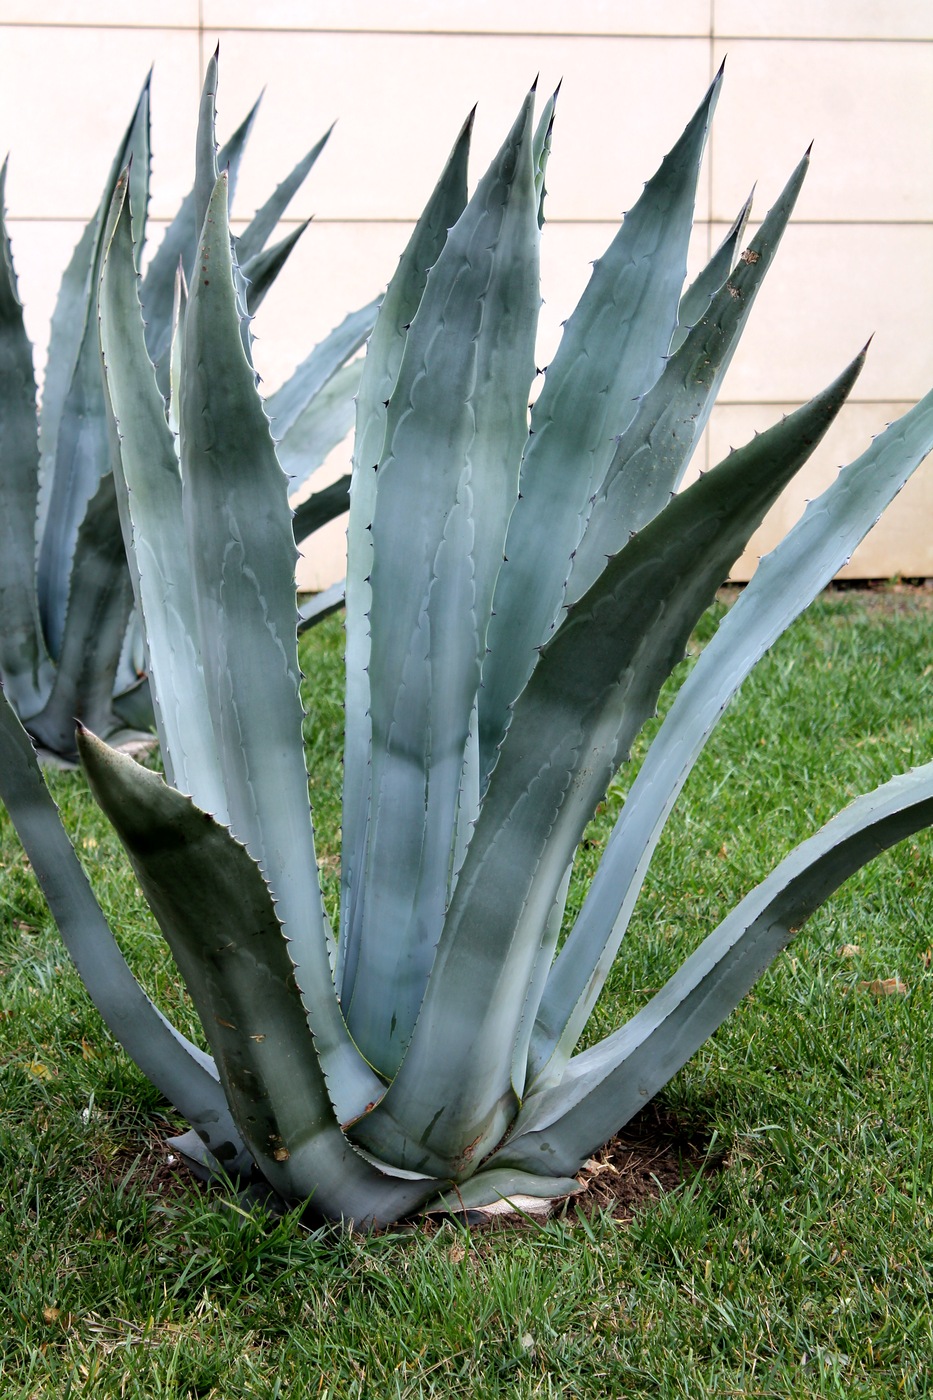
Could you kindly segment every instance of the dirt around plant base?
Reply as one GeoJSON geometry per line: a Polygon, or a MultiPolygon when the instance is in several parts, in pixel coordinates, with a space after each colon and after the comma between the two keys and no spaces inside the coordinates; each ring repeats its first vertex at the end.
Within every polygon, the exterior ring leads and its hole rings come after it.
{"type": "Polygon", "coordinates": [[[578,1177],[585,1182],[584,1190],[561,1207],[560,1212],[571,1218],[578,1211],[586,1216],[607,1210],[618,1221],[629,1222],[637,1211],[702,1173],[717,1173],[725,1167],[726,1156],[712,1145],[710,1133],[706,1127],[686,1123],[660,1105],[652,1102],[594,1157],[585,1166],[578,1177]]]}
{"type": "Polygon", "coordinates": [[[690,1124],[662,1105],[652,1102],[595,1156],[588,1161],[578,1175],[584,1189],[574,1196],[547,1202],[518,1197],[515,1210],[504,1202],[499,1206],[453,1214],[441,1213],[424,1218],[419,1227],[429,1232],[450,1221],[478,1233],[527,1228],[549,1217],[565,1220],[571,1227],[581,1216],[586,1219],[606,1211],[619,1222],[629,1223],[638,1211],[701,1173],[717,1173],[726,1165],[726,1155],[713,1147],[711,1134],[705,1126],[690,1124]]]}
{"type": "MultiPolygon", "coordinates": [[[[726,1164],[725,1153],[716,1149],[707,1126],[683,1119],[660,1103],[651,1102],[577,1174],[584,1186],[579,1195],[546,1203],[528,1202],[528,1210],[467,1211],[464,1215],[437,1214],[409,1222],[411,1228],[432,1233],[450,1220],[475,1232],[522,1229],[551,1215],[572,1225],[581,1215],[586,1218],[606,1211],[623,1224],[630,1222],[638,1211],[701,1173],[719,1173],[726,1164]]],[[[94,1163],[96,1173],[123,1181],[135,1175],[149,1191],[163,1198],[185,1198],[193,1185],[215,1204],[224,1191],[198,1181],[166,1142],[171,1131],[152,1130],[143,1146],[94,1163]]],[[[262,1202],[258,1198],[252,1202],[276,1214],[273,1200],[262,1202]]]]}

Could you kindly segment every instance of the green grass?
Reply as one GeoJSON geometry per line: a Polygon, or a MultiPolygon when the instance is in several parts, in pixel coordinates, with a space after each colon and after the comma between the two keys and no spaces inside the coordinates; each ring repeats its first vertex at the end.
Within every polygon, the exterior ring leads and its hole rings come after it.
{"type": "MultiPolygon", "coordinates": [[[[0,832],[0,1163],[0,1395],[6,1400],[40,1396],[215,1397],[534,1397],[927,1396],[933,1341],[933,1008],[931,840],[911,839],[856,877],[814,918],[712,1041],[664,1091],[666,1107],[714,1135],[726,1165],[664,1197],[623,1225],[606,1215],[472,1237],[452,1226],[358,1239],[241,1211],[235,1200],[205,1194],[165,1159],[164,1136],[178,1124],[108,1037],[71,969],[16,841],[5,821],[0,832]],[[865,985],[897,976],[907,993],[877,996],[865,985]]],[[[600,1034],[638,1006],[737,899],[789,849],[856,793],[933,754],[933,613],[920,596],[845,594],[825,596],[763,662],[705,753],[664,839],[592,1034],[600,1034]]],[[[50,781],[107,913],[146,985],[175,1019],[192,1031],[191,1011],[116,843],[90,802],[80,776],[54,774],[50,781]]],[[[305,643],[314,803],[329,902],[336,898],[339,806],[340,629],[333,621],[305,643]]],[[[588,835],[583,862],[594,862],[631,775],[624,774],[588,835]]]]}

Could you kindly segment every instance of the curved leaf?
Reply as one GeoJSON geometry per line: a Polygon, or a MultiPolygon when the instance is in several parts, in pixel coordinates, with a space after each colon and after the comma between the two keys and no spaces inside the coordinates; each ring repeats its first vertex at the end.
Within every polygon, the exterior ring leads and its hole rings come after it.
{"type": "Polygon", "coordinates": [[[581,1183],[572,1177],[556,1177],[505,1168],[492,1168],[478,1173],[468,1181],[451,1191],[440,1194],[425,1206],[425,1212],[444,1211],[455,1213],[508,1202],[513,1198],[523,1196],[545,1199],[575,1194],[583,1189],[581,1183]]]}
{"type": "Polygon", "coordinates": [[[933,392],[876,439],[863,455],[843,470],[777,547],[764,559],[682,686],[640,769],[577,919],[549,975],[532,1039],[530,1079],[558,1077],[587,1021],[617,953],[650,859],[676,798],[714,726],[756,662],[843,565],[893,497],[933,447],[933,392]]]}
{"type": "Polygon", "coordinates": [[[147,78],[132,121],[114,161],[97,213],[79,244],[65,275],[52,323],[52,334],[42,396],[37,582],[40,615],[51,655],[59,658],[79,528],[103,475],[110,470],[108,421],[101,380],[96,319],[96,295],[105,222],[121,172],[130,165],[131,199],[137,247],[141,245],[148,195],[149,155],[149,82],[147,78]]]}
{"type": "Polygon", "coordinates": [[[345,581],[341,580],[327,589],[313,595],[299,607],[299,632],[303,632],[343,606],[345,602],[345,581]]]}
{"type": "MultiPolygon", "coordinates": [[[[290,479],[290,490],[294,491],[312,475],[335,447],[345,439],[353,425],[355,402],[363,367],[363,360],[357,359],[341,367],[315,395],[276,444],[277,457],[290,479]]],[[[310,530],[296,527],[296,540],[302,539],[310,530]]]]}
{"type": "Polygon", "coordinates": [[[636,399],[657,380],[669,349],[685,274],[698,170],[721,80],[719,74],[687,129],[644,190],[607,251],[595,266],[588,286],[568,322],[531,414],[531,431],[521,472],[521,495],[510,520],[490,624],[480,712],[481,767],[487,776],[508,723],[509,709],[534,667],[538,647],[545,641],[560,610],[570,560],[582,532],[591,499],[611,460],[615,438],[632,418],[636,399]]]}
{"type": "Polygon", "coordinates": [[[43,638],[36,599],[35,574],[35,539],[39,470],[37,431],[36,387],[31,348],[25,329],[6,224],[5,191],[7,161],[0,167],[0,460],[3,476],[3,510],[0,514],[0,612],[4,620],[0,635],[0,673],[9,698],[18,714],[27,719],[41,709],[49,698],[54,672],[43,638]]]}
{"type": "Polygon", "coordinates": [[[551,149],[551,144],[556,104],[560,85],[544,105],[536,126],[533,143],[533,162],[535,190],[538,202],[538,224],[540,230],[545,223],[544,204],[547,193],[545,186],[546,171],[551,149]]]}
{"type": "Polygon", "coordinates": [[[683,294],[678,311],[678,325],[671,343],[670,354],[674,354],[683,343],[690,329],[701,320],[714,296],[722,286],[736,265],[742,240],[751,211],[754,193],[754,188],[746,200],[722,242],[704,268],[683,294]]]}
{"type": "Polygon", "coordinates": [[[408,329],[422,297],[429,268],[435,263],[449,231],[459,218],[467,199],[467,166],[472,124],[472,112],[461,130],[434,191],[411,236],[384,297],[367,349],[357,400],[356,429],[348,536],[346,647],[346,718],[342,825],[341,926],[336,974],[341,991],[355,979],[363,904],[363,865],[371,802],[371,725],[369,711],[370,623],[373,515],[377,469],[384,445],[387,406],[395,386],[408,329]]]}
{"type": "Polygon", "coordinates": [[[182,484],[174,439],[165,418],[164,405],[145,346],[145,331],[138,296],[130,228],[122,198],[125,185],[115,195],[102,269],[100,289],[100,344],[108,405],[115,422],[115,484],[136,598],[147,636],[158,734],[168,778],[223,822],[228,817],[221,761],[211,724],[201,659],[192,574],[182,522],[182,484]]]}
{"type": "MultiPolygon", "coordinates": [[[[217,750],[223,757],[223,776],[231,829],[260,865],[274,898],[306,998],[311,1022],[317,1036],[347,1039],[334,991],[329,954],[329,935],[318,877],[301,732],[294,569],[297,557],[287,496],[287,480],[278,463],[252,369],[243,351],[227,218],[225,177],[220,175],[209,207],[196,277],[191,287],[185,320],[184,351],[186,371],[181,384],[180,431],[184,521],[197,611],[199,647],[217,750]]],[[[368,1088],[372,1078],[357,1055],[360,1076],[368,1088]]]]}
{"type": "Polygon", "coordinates": [[[373,550],[370,646],[372,753],[372,808],[366,856],[367,901],[363,911],[356,978],[342,988],[348,1023],[367,1057],[388,1076],[395,1071],[414,1022],[443,918],[454,846],[464,753],[485,651],[486,631],[509,513],[517,495],[520,455],[527,435],[527,402],[534,371],[533,349],[539,303],[537,207],[532,160],[532,92],[499,153],[440,251],[407,336],[397,381],[388,406],[384,449],[379,462],[372,524],[373,550]]]}
{"type": "Polygon", "coordinates": [[[283,441],[302,415],[370,336],[378,313],[381,299],[377,298],[365,306],[350,314],[316,346],[282,386],[265,401],[266,412],[271,422],[273,437],[283,441]]]}
{"type": "Polygon", "coordinates": [[[350,475],[345,475],[327,487],[315,493],[295,508],[293,523],[295,541],[299,543],[325,524],[343,514],[349,507],[350,475]]]}
{"type": "Polygon", "coordinates": [[[564,601],[567,606],[583,595],[605,567],[606,559],[614,554],[663,507],[680,484],[709,415],[765,275],[770,266],[804,180],[809,164],[807,156],[800,162],[739,263],[715,295],[704,317],[690,330],[680,349],[670,356],[658,381],[641,400],[631,423],[619,439],[604,478],[592,502],[584,530],[571,563],[564,601]]]}
{"type": "Polygon", "coordinates": [[[333,124],[324,135],[298,163],[256,213],[243,233],[235,240],[236,258],[244,270],[250,261],[259,255],[274,231],[290,202],[303,183],[329,139],[333,129],[333,124]]]}
{"type": "MultiPolygon", "coordinates": [[[[142,283],[141,298],[145,312],[148,353],[156,366],[160,390],[165,394],[168,389],[169,366],[168,362],[172,322],[172,311],[177,270],[181,262],[186,282],[192,275],[200,231],[196,218],[195,192],[193,188],[185,198],[153,256],[142,283]]],[[[217,155],[218,168],[228,172],[231,201],[241,161],[259,106],[258,100],[217,155]]]]}
{"type": "Polygon", "coordinates": [[[770,876],[743,900],[639,1013],[617,1032],[571,1060],[559,1084],[527,1098],[508,1143],[490,1159],[496,1166],[573,1173],[591,1152],[619,1130],[708,1039],[817,907],[849,876],[883,850],[933,822],[933,768],[932,764],[900,776],[857,800],[783,860],[770,876]]]}
{"type": "Polygon", "coordinates": [[[362,1127],[361,1142],[372,1148],[372,1132],[403,1133],[406,1166],[457,1176],[497,1143],[513,1115],[525,1084],[508,1082],[525,1003],[549,914],[584,828],[639,729],[654,709],[661,686],[681,657],[693,627],[766,511],[811,452],[835,416],[862,365],[862,355],[823,394],[732,455],[678,496],[625,547],[545,646],[528,686],[518,700],[454,894],[409,1050],[382,1104],[362,1127]]]}
{"type": "Polygon", "coordinates": [[[90,996],[109,1029],[151,1081],[196,1129],[212,1153],[233,1175],[248,1169],[250,1160],[232,1120],[211,1059],[176,1031],[146,996],[129,969],[92,892],[40,772],[32,746],[0,688],[0,796],[6,806],[70,954],[90,996]]]}
{"type": "Polygon", "coordinates": [[[254,314],[310,223],[310,220],[299,225],[270,248],[262,250],[240,266],[247,283],[247,308],[250,314],[254,314]]]}
{"type": "MultiPolygon", "coordinates": [[[[133,602],[132,586],[125,553],[113,476],[109,471],[100,478],[79,527],[75,545],[75,565],[69,587],[68,605],[55,677],[46,707],[30,721],[30,730],[38,740],[54,752],[70,758],[75,754],[74,733],[76,718],[95,724],[102,733],[110,734],[120,727],[112,705],[114,685],[133,602]]],[[[104,439],[109,462],[110,444],[104,439]]],[[[101,390],[101,408],[105,407],[101,390]]]]}
{"type": "Polygon", "coordinates": [[[95,797],[116,828],[149,903],[189,989],[214,1052],[218,1071],[241,1134],[270,1184],[286,1199],[309,1199],[324,1216],[363,1223],[392,1220],[415,1209],[438,1188],[431,1180],[390,1178],[361,1158],[342,1135],[295,980],[296,973],[270,891],[256,863],[228,831],[161,779],[83,731],[78,742],[95,797]]]}

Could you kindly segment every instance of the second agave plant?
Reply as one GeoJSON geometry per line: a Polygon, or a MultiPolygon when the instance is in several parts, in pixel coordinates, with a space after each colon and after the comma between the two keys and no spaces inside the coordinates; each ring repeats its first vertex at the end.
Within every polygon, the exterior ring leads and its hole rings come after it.
{"type": "MultiPolygon", "coordinates": [[[[65,761],[75,756],[74,723],[76,716],[108,737],[121,730],[152,727],[144,640],[131,612],[133,600],[111,471],[111,431],[100,367],[96,306],[106,220],[119,174],[129,164],[137,266],[142,262],[150,174],[148,79],[113,163],[99,209],[86,228],[64,275],[52,326],[40,415],[32,363],[4,217],[5,163],[0,174],[0,652],[0,675],[11,703],[45,752],[65,761]]],[[[352,360],[372,328],[376,301],[349,316],[306,360],[269,402],[282,462],[296,487],[314,471],[329,450],[349,432],[361,364],[352,360]]],[[[214,138],[217,55],[209,63],[200,105],[196,181],[147,268],[141,287],[148,347],[162,393],[168,392],[170,346],[177,270],[191,276],[205,210],[218,165],[227,171],[231,193],[256,113],[255,106],[218,155],[214,138]]],[[[328,140],[326,134],[285,178],[236,239],[239,290],[244,314],[254,314],[304,230],[304,222],[270,247],[267,241],[328,140]]],[[[302,504],[294,522],[298,540],[347,508],[347,479],[302,504]]]]}
{"type": "Polygon", "coordinates": [[[465,127],[387,291],[370,341],[358,397],[346,595],[346,730],[341,909],[333,928],[322,905],[301,735],[292,530],[286,487],[245,347],[223,172],[206,199],[199,256],[172,353],[172,419],[179,429],[180,465],[143,335],[125,180],[107,220],[100,295],[101,347],[121,455],[117,478],[150,652],[167,782],[83,731],[78,743],[94,793],[116,828],[197,1007],[212,1056],[180,1040],[134,985],[79,876],[24,739],[8,710],[0,728],[3,794],[93,995],[125,1045],[191,1124],[207,1161],[238,1174],[256,1170],[281,1197],[354,1222],[392,1221],[435,1202],[480,1205],[517,1192],[547,1196],[577,1190],[575,1172],[710,1036],[813,909],[863,861],[933,818],[933,766],[901,777],[856,802],[774,869],[632,1020],[586,1051],[575,1048],[618,951],[659,832],[712,727],[757,659],[838,568],[933,444],[933,393],[872,443],[766,559],[684,683],[642,766],[579,914],[559,944],[570,872],[586,824],[681,657],[690,633],[763,516],[832,422],[861,368],[861,355],[814,399],[681,491],[682,477],[806,174],[804,157],[741,257],[743,215],[698,280],[683,288],[698,169],[720,78],[594,268],[528,416],[539,300],[538,251],[554,102],[535,120],[530,94],[494,162],[467,199],[465,127]]]}

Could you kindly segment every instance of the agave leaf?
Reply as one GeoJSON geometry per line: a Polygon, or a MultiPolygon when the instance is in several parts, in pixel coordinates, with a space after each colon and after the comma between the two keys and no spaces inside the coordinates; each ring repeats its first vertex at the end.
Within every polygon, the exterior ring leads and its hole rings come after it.
{"type": "Polygon", "coordinates": [[[773,551],[765,557],[683,685],[643,763],[574,926],[550,973],[533,1036],[529,1074],[532,1081],[558,1079],[587,1021],[617,953],[655,846],[679,793],[714,726],[756,662],[844,564],[893,497],[933,447],[933,392],[878,437],[858,459],[843,469],[825,493],[809,504],[803,517],[773,551]]]}
{"type": "Polygon", "coordinates": [[[274,895],[299,976],[310,997],[321,996],[325,1008],[334,1001],[328,953],[328,933],[317,872],[301,731],[294,572],[297,557],[287,497],[287,480],[278,463],[253,372],[242,347],[226,205],[226,179],[221,174],[212,197],[185,319],[184,362],[200,369],[182,380],[180,408],[183,504],[209,710],[218,752],[225,756],[223,773],[231,828],[259,863],[274,895]]]}
{"type": "Polygon", "coordinates": [[[299,543],[323,525],[342,514],[349,508],[350,475],[344,475],[329,486],[318,491],[295,508],[293,523],[295,540],[299,543]]]}
{"type": "Polygon", "coordinates": [[[4,197],[7,165],[5,160],[0,171],[0,459],[3,465],[4,510],[0,516],[0,612],[4,622],[0,637],[0,675],[17,713],[28,719],[44,707],[51,689],[54,674],[41,629],[35,591],[35,536],[39,465],[37,441],[36,390],[31,347],[25,329],[6,224],[4,197]]]}
{"type": "Polygon", "coordinates": [[[235,241],[236,259],[245,270],[248,263],[259,255],[277,226],[289,203],[303,183],[333,131],[333,124],[324,135],[298,163],[256,213],[247,228],[235,241]]]}
{"type": "Polygon", "coordinates": [[[112,191],[131,154],[136,153],[134,181],[145,182],[144,197],[139,202],[139,217],[145,216],[148,192],[148,142],[150,73],[147,77],[131,121],[112,163],[101,204],[82,234],[64,273],[52,319],[48,356],[43,381],[40,445],[41,451],[40,478],[42,485],[39,502],[38,535],[41,539],[49,504],[49,493],[56,455],[58,428],[84,336],[90,302],[96,286],[96,247],[112,191]]]}
{"type": "Polygon", "coordinates": [[[299,633],[304,631],[343,606],[345,601],[345,581],[341,580],[328,588],[308,598],[299,608],[299,633]]]}
{"type": "Polygon", "coordinates": [[[558,1086],[528,1096],[510,1140],[491,1161],[527,1170],[574,1171],[592,1150],[613,1135],[657,1092],[719,1026],[816,908],[849,876],[883,850],[933,822],[933,763],[894,779],[858,799],[784,859],[771,875],[740,903],[641,1011],[617,1032],[571,1060],[558,1086]]]}
{"type": "MultiPolygon", "coordinates": [[[[177,441],[180,429],[179,416],[180,387],[183,375],[184,356],[183,352],[184,338],[183,332],[188,292],[184,270],[180,262],[176,272],[171,324],[171,336],[167,360],[168,366],[168,392],[167,417],[175,451],[177,456],[177,441]]],[[[156,370],[158,384],[158,366],[156,370]]]]}
{"type": "Polygon", "coordinates": [[[462,765],[461,777],[457,800],[456,824],[446,897],[448,904],[464,861],[475,823],[478,817],[481,803],[478,725],[478,701],[475,697],[469,724],[462,765]]]}
{"type": "Polygon", "coordinates": [[[531,432],[521,473],[521,497],[510,520],[489,630],[480,713],[481,763],[487,775],[508,722],[509,708],[533,669],[537,653],[559,613],[570,560],[583,529],[590,502],[611,460],[614,438],[632,418],[636,399],[657,380],[669,349],[685,274],[698,170],[721,79],[718,75],[700,108],[631,211],[603,258],[595,264],[592,277],[566,328],[531,415],[531,432]]]}
{"type": "Polygon", "coordinates": [[[518,700],[454,894],[410,1047],[386,1098],[360,1133],[366,1147],[373,1132],[385,1138],[400,1128],[398,1148],[406,1166],[459,1177],[496,1144],[511,1119],[525,1085],[508,1081],[522,1016],[535,1013],[525,1002],[549,915],[583,829],[645,719],[652,713],[661,686],[683,654],[690,632],[762,517],[829,426],[861,368],[862,355],[824,393],[732,455],[673,500],[615,559],[546,645],[528,686],[518,700]]]}
{"type": "Polygon", "coordinates": [[[58,431],[67,392],[73,376],[84,334],[87,293],[97,228],[96,217],[87,224],[64,272],[52,318],[48,354],[43,381],[43,393],[39,440],[40,455],[39,488],[35,528],[37,539],[41,539],[48,514],[51,484],[55,460],[58,431]]]}
{"type": "Polygon", "coordinates": [[[255,861],[229,831],[162,780],[83,731],[78,742],[94,795],[116,828],[144,892],[195,1002],[238,1128],[269,1183],[287,1199],[308,1199],[326,1216],[348,1216],[360,1223],[407,1214],[437,1190],[436,1182],[388,1178],[356,1154],[339,1129],[321,1063],[321,1037],[309,1031],[293,965],[271,893],[255,861]]]}
{"type": "MultiPolygon", "coordinates": [[[[168,361],[172,322],[172,311],[177,270],[181,262],[186,282],[191,278],[201,225],[197,223],[195,192],[193,188],[185,198],[152,258],[143,281],[141,296],[146,318],[147,346],[151,358],[156,365],[160,389],[164,394],[168,388],[169,365],[168,361]]],[[[218,167],[228,172],[230,199],[232,200],[241,161],[259,106],[258,100],[216,157],[218,167]]]]}
{"type": "MultiPolygon", "coordinates": [[[[134,606],[124,636],[114,686],[114,697],[135,687],[148,670],[146,642],[139,611],[134,606]]],[[[149,721],[151,727],[152,713],[150,708],[149,721]]]]}
{"type": "Polygon", "coordinates": [[[221,821],[227,820],[226,796],[220,759],[212,728],[199,649],[198,626],[191,571],[182,522],[182,483],[173,436],[166,422],[163,402],[145,346],[145,330],[138,295],[130,225],[125,213],[125,183],[115,192],[102,269],[100,291],[100,343],[108,405],[116,426],[114,478],[138,608],[145,625],[154,680],[153,697],[157,729],[168,778],[221,821]]]}
{"type": "MultiPolygon", "coordinates": [[[[75,561],[58,664],[47,704],[29,723],[32,734],[53,752],[70,758],[75,753],[74,736],[75,716],[95,725],[104,733],[111,733],[120,727],[112,705],[114,685],[133,602],[132,585],[127,567],[113,476],[108,472],[101,477],[80,524],[75,547],[75,561]]],[[[109,463],[109,441],[103,445],[109,463]]]]}
{"type": "Polygon", "coordinates": [[[351,313],[317,345],[280,388],[266,400],[265,406],[275,439],[283,441],[308,407],[333,379],[350,358],[355,355],[371,334],[380,305],[379,297],[357,311],[351,313]]]}
{"type": "Polygon", "coordinates": [[[137,676],[133,684],[115,693],[112,700],[112,706],[114,714],[121,724],[138,733],[143,733],[152,727],[154,708],[153,692],[147,675],[137,676]]]}
{"type": "Polygon", "coordinates": [[[216,133],[216,98],[218,82],[219,43],[207,63],[200,99],[195,151],[194,210],[196,230],[202,230],[219,173],[216,133]]]}
{"type": "Polygon", "coordinates": [[[463,757],[485,649],[485,632],[510,509],[517,495],[519,462],[527,433],[527,401],[534,370],[533,348],[539,302],[537,208],[532,161],[532,92],[498,155],[440,251],[411,326],[387,413],[385,444],[378,468],[373,523],[371,634],[372,811],[366,860],[367,901],[360,933],[362,952],[353,987],[343,986],[349,1024],[367,1057],[389,1075],[395,1070],[414,1021],[442,921],[454,844],[463,757]]]}
{"type": "Polygon", "coordinates": [[[60,421],[55,467],[49,493],[49,511],[39,549],[37,581],[40,610],[49,648],[61,668],[61,655],[70,590],[81,575],[76,563],[79,527],[93,497],[99,491],[105,470],[109,468],[109,432],[104,407],[97,342],[97,327],[89,322],[60,421]]]}
{"type": "Polygon", "coordinates": [[[547,192],[545,185],[546,170],[550,154],[556,102],[560,86],[544,105],[536,126],[533,143],[533,161],[535,189],[538,202],[538,223],[539,229],[543,227],[545,221],[544,212],[544,203],[547,192]]]}
{"type": "Polygon", "coordinates": [[[247,309],[251,315],[255,313],[273,283],[299,240],[309,225],[310,219],[296,227],[272,247],[261,251],[240,266],[247,285],[247,309]]]}
{"type": "Polygon", "coordinates": [[[545,925],[526,997],[512,1059],[512,1084],[518,1089],[526,1084],[529,1050],[537,1024],[536,1017],[545,991],[562,927],[573,870],[573,862],[569,863],[559,886],[545,925]]]}
{"type": "Polygon", "coordinates": [[[144,219],[148,197],[149,145],[148,78],[132,121],[112,167],[93,226],[93,235],[83,238],[65,275],[52,325],[52,338],[43,392],[40,444],[39,540],[37,574],[39,608],[50,654],[57,659],[61,648],[71,579],[76,572],[75,558],[78,530],[105,471],[109,470],[108,429],[100,372],[95,302],[105,221],[121,171],[129,164],[135,227],[144,219]]]}
{"type": "Polygon", "coordinates": [[[769,268],[807,172],[810,157],[804,156],[739,264],[714,297],[705,317],[692,328],[680,349],[669,358],[659,379],[640,402],[633,421],[621,436],[592,506],[572,562],[564,602],[570,605],[583,595],[605,567],[606,558],[617,552],[632,533],[641,529],[667,502],[680,483],[702,433],[766,272],[769,268]]]}
{"type": "MultiPolygon", "coordinates": [[[[323,464],[328,455],[348,434],[353,425],[355,402],[363,366],[362,358],[343,365],[315,395],[276,445],[277,457],[290,479],[290,490],[294,491],[323,464]]],[[[300,534],[296,526],[296,539],[301,540],[309,531],[305,528],[300,534]]]]}
{"type": "Polygon", "coordinates": [[[718,248],[699,275],[683,294],[678,311],[678,325],[673,337],[670,352],[674,354],[683,343],[689,331],[704,315],[715,294],[722,286],[735,266],[751,210],[754,193],[753,189],[718,248]]]}
{"type": "Polygon", "coordinates": [[[211,1058],[179,1034],[147,997],[132,974],[97,903],[39,770],[32,745],[0,688],[0,797],[6,806],[70,954],[90,996],[109,1029],[151,1081],[189,1119],[213,1154],[233,1173],[247,1169],[249,1160],[232,1120],[211,1058]]]}
{"type": "Polygon", "coordinates": [[[354,981],[362,913],[362,873],[371,801],[369,684],[372,541],[371,528],[376,489],[376,470],[383,451],[387,407],[396,383],[409,326],[421,301],[429,268],[436,262],[449,230],[459,219],[467,200],[467,166],[472,125],[472,112],[461,130],[436,187],[409,240],[383,300],[367,350],[357,399],[356,430],[348,537],[346,677],[346,723],[343,795],[341,895],[342,928],[337,963],[338,988],[354,981]]]}
{"type": "Polygon", "coordinates": [[[519,1196],[527,1196],[543,1199],[573,1195],[584,1189],[581,1183],[572,1177],[559,1177],[504,1168],[495,1168],[479,1172],[468,1181],[450,1191],[441,1193],[424,1207],[425,1212],[445,1211],[453,1213],[495,1205],[519,1196]]]}

